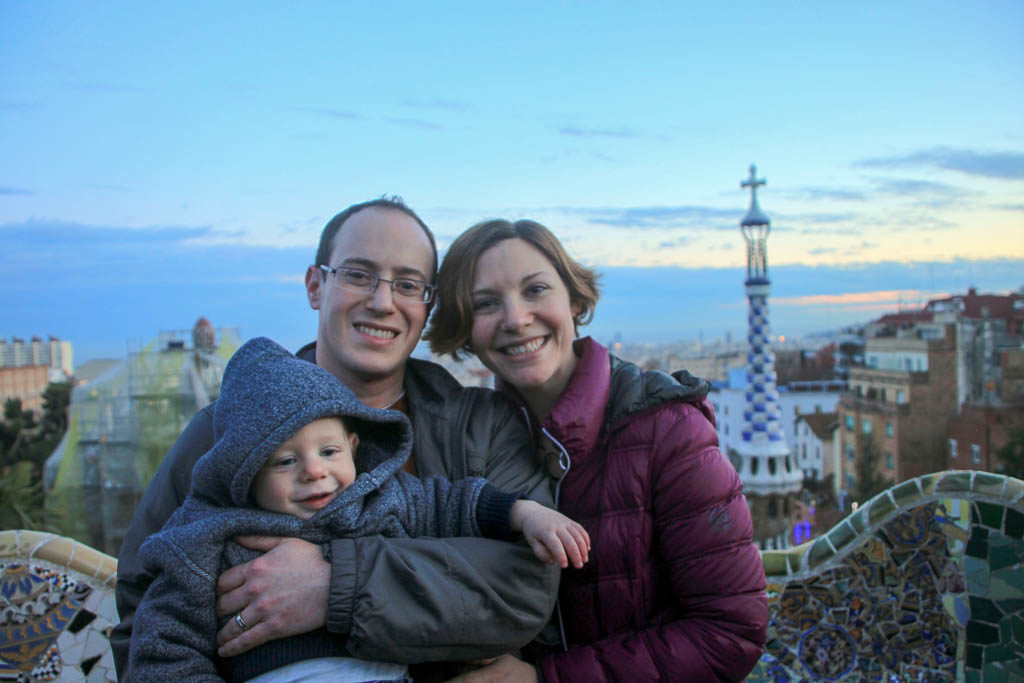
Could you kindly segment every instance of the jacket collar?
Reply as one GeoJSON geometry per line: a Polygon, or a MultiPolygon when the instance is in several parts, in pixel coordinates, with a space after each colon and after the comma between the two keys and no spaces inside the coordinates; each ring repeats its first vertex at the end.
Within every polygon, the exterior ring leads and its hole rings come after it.
{"type": "Polygon", "coordinates": [[[562,445],[574,459],[584,456],[596,447],[605,419],[605,413],[610,393],[610,357],[607,349],[589,337],[576,339],[573,346],[579,360],[565,388],[546,419],[538,425],[538,421],[515,388],[499,379],[496,383],[498,389],[512,397],[529,418],[530,429],[538,439],[542,430],[562,445]]]}

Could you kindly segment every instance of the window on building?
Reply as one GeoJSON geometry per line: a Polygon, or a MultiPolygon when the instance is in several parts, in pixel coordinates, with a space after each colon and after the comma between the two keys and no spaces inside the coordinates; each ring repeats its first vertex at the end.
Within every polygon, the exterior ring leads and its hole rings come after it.
{"type": "Polygon", "coordinates": [[[725,432],[725,433],[728,437],[729,433],[729,426],[727,423],[724,428],[725,432]]]}
{"type": "Polygon", "coordinates": [[[895,467],[894,458],[892,454],[886,451],[885,455],[886,465],[887,469],[893,470],[895,467]]]}
{"type": "Polygon", "coordinates": [[[806,461],[807,455],[807,445],[808,444],[804,443],[801,446],[801,458],[806,461]]]}
{"type": "Polygon", "coordinates": [[[815,413],[821,413],[822,411],[822,406],[820,405],[815,405],[814,410],[815,413]]]}
{"type": "Polygon", "coordinates": [[[981,464],[981,450],[979,445],[975,444],[971,444],[971,450],[972,462],[975,464],[981,464]]]}
{"type": "Polygon", "coordinates": [[[880,399],[883,403],[887,401],[887,392],[885,388],[881,388],[880,391],[880,399]]]}
{"type": "Polygon", "coordinates": [[[872,422],[869,420],[862,420],[862,433],[867,435],[872,433],[872,422]]]}
{"type": "Polygon", "coordinates": [[[856,485],[856,477],[851,473],[847,473],[846,480],[847,478],[847,489],[851,491],[855,489],[856,485]]]}
{"type": "Polygon", "coordinates": [[[950,458],[955,460],[957,457],[957,439],[949,439],[948,441],[950,458]]]}
{"type": "Polygon", "coordinates": [[[724,408],[724,415],[728,416],[729,412],[729,408],[728,405],[725,405],[724,408]]]}
{"type": "Polygon", "coordinates": [[[905,396],[904,391],[900,390],[897,390],[896,395],[896,402],[899,404],[903,404],[905,401],[905,396]]]}
{"type": "Polygon", "coordinates": [[[855,419],[853,415],[846,415],[845,419],[845,423],[847,430],[853,431],[855,428],[855,419]]]}
{"type": "Polygon", "coordinates": [[[846,445],[846,453],[848,460],[853,461],[856,459],[856,453],[855,449],[853,445],[846,445]]]}
{"type": "Polygon", "coordinates": [[[894,436],[894,427],[892,422],[886,422],[885,432],[886,436],[890,437],[894,436]]]}

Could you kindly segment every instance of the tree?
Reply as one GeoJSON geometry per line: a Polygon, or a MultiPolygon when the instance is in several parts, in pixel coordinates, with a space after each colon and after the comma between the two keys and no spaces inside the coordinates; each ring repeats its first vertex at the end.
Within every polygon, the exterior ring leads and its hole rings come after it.
{"type": "Polygon", "coordinates": [[[860,452],[855,465],[856,473],[856,488],[854,494],[855,499],[863,503],[890,486],[892,482],[879,475],[878,471],[881,455],[872,436],[865,435],[861,440],[860,452]]]}
{"type": "Polygon", "coordinates": [[[40,483],[33,478],[33,463],[24,461],[0,468],[0,529],[37,529],[41,518],[42,508],[42,499],[40,483]]]}
{"type": "Polygon", "coordinates": [[[1008,442],[996,452],[1001,472],[1006,475],[1020,479],[1024,479],[1024,423],[1013,428],[1010,433],[1008,442]]]}
{"type": "Polygon", "coordinates": [[[67,410],[70,399],[71,387],[68,383],[50,383],[43,393],[43,421],[37,422],[34,412],[23,409],[20,399],[9,398],[3,404],[3,419],[0,423],[0,528],[38,528],[43,519],[42,472],[45,461],[54,451],[67,429],[67,410]]]}

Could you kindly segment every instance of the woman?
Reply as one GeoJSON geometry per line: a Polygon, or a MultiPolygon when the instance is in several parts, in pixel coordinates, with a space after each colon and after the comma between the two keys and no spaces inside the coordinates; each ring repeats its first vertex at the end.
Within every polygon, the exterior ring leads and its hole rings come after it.
{"type": "Polygon", "coordinates": [[[498,387],[518,404],[549,470],[558,478],[557,509],[583,524],[593,543],[588,565],[563,572],[559,604],[565,650],[541,655],[532,666],[505,656],[490,666],[513,680],[576,681],[686,681],[743,679],[761,655],[767,620],[765,577],[757,548],[752,543],[752,522],[736,471],[719,450],[706,383],[682,373],[683,381],[624,362],[590,338],[576,339],[577,327],[590,321],[598,296],[596,273],[574,262],[551,232],[537,222],[493,220],[477,224],[458,237],[448,251],[440,270],[437,307],[426,337],[436,354],[472,352],[499,378],[498,387]]]}

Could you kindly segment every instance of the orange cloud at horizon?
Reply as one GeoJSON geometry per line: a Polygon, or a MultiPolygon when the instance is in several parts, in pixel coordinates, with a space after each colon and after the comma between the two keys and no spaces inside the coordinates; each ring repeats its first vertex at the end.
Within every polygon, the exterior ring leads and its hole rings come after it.
{"type": "Polygon", "coordinates": [[[773,305],[794,306],[839,306],[853,310],[875,310],[883,308],[901,306],[921,301],[949,296],[943,293],[927,293],[921,290],[878,290],[876,291],[839,294],[828,294],[774,298],[769,300],[773,305]]]}

